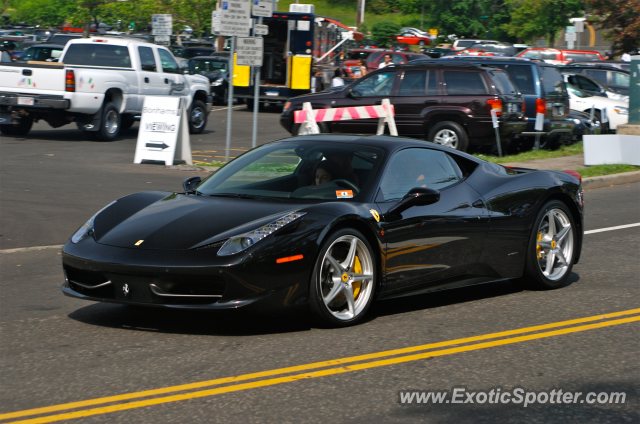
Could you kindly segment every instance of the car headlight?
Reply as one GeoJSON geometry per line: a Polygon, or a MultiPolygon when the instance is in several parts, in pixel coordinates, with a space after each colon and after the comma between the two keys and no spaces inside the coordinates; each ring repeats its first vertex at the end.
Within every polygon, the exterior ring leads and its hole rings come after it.
{"type": "Polygon", "coordinates": [[[93,229],[94,225],[94,220],[101,212],[118,201],[114,201],[104,207],[93,216],[81,227],[76,232],[71,239],[72,243],[76,244],[86,237],[93,229]]]}
{"type": "Polygon", "coordinates": [[[576,118],[574,119],[573,120],[576,125],[579,125],[583,122],[579,119],[576,118]]]}
{"type": "Polygon", "coordinates": [[[223,78],[219,78],[217,79],[210,84],[213,86],[219,86],[223,84],[224,80],[223,78]]]}
{"type": "Polygon", "coordinates": [[[283,227],[306,214],[305,212],[292,212],[272,222],[252,231],[232,237],[224,243],[216,255],[223,256],[235,254],[240,252],[248,248],[283,227]]]}
{"type": "Polygon", "coordinates": [[[628,107],[618,106],[614,106],[614,111],[622,115],[628,115],[628,107]]]}

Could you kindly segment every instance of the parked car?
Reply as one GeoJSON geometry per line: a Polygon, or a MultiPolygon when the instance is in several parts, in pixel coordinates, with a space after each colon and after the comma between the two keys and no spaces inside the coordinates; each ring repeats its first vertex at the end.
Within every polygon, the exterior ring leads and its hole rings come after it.
{"type": "Polygon", "coordinates": [[[378,48],[378,43],[377,43],[372,40],[353,40],[351,45],[355,50],[355,48],[360,49],[372,49],[378,48]]]}
{"type": "Polygon", "coordinates": [[[541,61],[512,57],[467,57],[453,56],[440,59],[437,61],[450,61],[454,63],[482,63],[488,66],[494,66],[506,71],[523,96],[526,105],[525,112],[527,119],[526,129],[520,134],[519,140],[520,148],[525,150],[532,147],[536,134],[541,134],[541,140],[545,145],[554,146],[571,139],[574,125],[571,121],[564,120],[569,112],[569,99],[562,76],[556,66],[541,61]],[[535,131],[536,117],[538,113],[544,114],[543,131],[535,131]]]}
{"type": "Polygon", "coordinates": [[[630,62],[620,62],[604,61],[602,62],[587,62],[568,65],[562,68],[562,72],[569,71],[586,75],[596,80],[604,85],[621,94],[629,95],[630,75],[630,62]]]}
{"type": "Polygon", "coordinates": [[[517,54],[518,57],[543,60],[548,63],[557,64],[565,64],[573,62],[601,61],[603,58],[598,52],[592,51],[570,50],[564,50],[545,48],[531,48],[517,54]]]}
{"type": "Polygon", "coordinates": [[[431,41],[429,34],[416,32],[417,31],[405,31],[398,34],[393,37],[397,42],[406,44],[411,45],[416,45],[425,46],[430,45],[431,41]]]}
{"type": "Polygon", "coordinates": [[[27,49],[30,47],[42,43],[35,41],[23,41],[25,42],[21,42],[15,46],[15,48],[11,53],[12,57],[16,60],[21,60],[22,57],[27,49]]]}
{"type": "Polygon", "coordinates": [[[0,47],[0,62],[4,63],[8,63],[13,62],[12,56],[11,55],[7,49],[1,46],[0,47]]]}
{"type": "Polygon", "coordinates": [[[594,116],[593,120],[588,112],[582,112],[574,109],[570,109],[569,119],[573,122],[575,126],[573,131],[574,141],[581,141],[584,135],[594,135],[602,133],[602,125],[598,118],[594,116]]]}
{"type": "Polygon", "coordinates": [[[515,44],[513,45],[516,50],[516,54],[528,49],[532,48],[533,46],[529,44],[515,44]]]}
{"type": "Polygon", "coordinates": [[[469,47],[474,44],[479,44],[477,43],[486,44],[492,44],[499,43],[499,41],[482,39],[458,39],[454,41],[452,48],[453,51],[459,51],[469,47]]]}
{"type": "Polygon", "coordinates": [[[448,43],[441,43],[432,48],[425,49],[423,50],[423,54],[427,55],[433,58],[438,58],[452,51],[452,44],[448,43]]]}
{"type": "Polygon", "coordinates": [[[628,123],[629,111],[629,102],[609,98],[601,96],[594,96],[567,83],[567,90],[569,94],[571,107],[573,109],[589,113],[593,106],[595,118],[602,123],[604,133],[617,131],[618,124],[619,125],[628,123]],[[603,123],[604,113],[605,108],[608,123],[603,123]]]}
{"type": "MultiPolygon", "coordinates": [[[[500,69],[468,64],[431,63],[388,67],[375,71],[341,90],[300,96],[292,99],[286,105],[280,121],[282,126],[293,134],[297,134],[299,125],[293,123],[293,111],[301,109],[304,102],[311,102],[314,109],[375,105],[387,97],[394,106],[396,126],[400,135],[426,139],[465,152],[469,147],[496,143],[490,111],[494,109],[498,110],[500,137],[506,143],[525,128],[522,97],[505,72],[500,69]]],[[[375,119],[357,119],[323,123],[323,132],[362,134],[375,134],[379,122],[375,119]]]]}
{"type": "Polygon", "coordinates": [[[182,99],[187,109],[190,133],[200,133],[204,130],[211,104],[209,79],[198,75],[185,75],[171,53],[164,47],[138,41],[133,39],[104,37],[75,40],[70,41],[63,50],[60,64],[3,63],[0,68],[3,78],[0,82],[0,132],[10,135],[27,135],[34,121],[43,120],[55,128],[74,122],[83,132],[102,141],[113,141],[121,130],[132,126],[136,116],[140,116],[145,98],[152,96],[172,96],[182,99]]]}
{"type": "Polygon", "coordinates": [[[209,56],[213,53],[215,53],[215,49],[210,48],[196,47],[187,47],[182,50],[179,56],[186,59],[190,59],[194,57],[203,56],[209,56]]]}
{"type": "Polygon", "coordinates": [[[506,56],[508,57],[516,55],[516,50],[514,46],[510,43],[476,43],[463,50],[458,53],[459,54],[466,51],[473,52],[482,52],[491,53],[497,56],[506,56]]]}
{"type": "Polygon", "coordinates": [[[20,61],[23,62],[31,61],[48,62],[57,62],[61,55],[65,45],[47,44],[38,44],[28,48],[21,57],[20,61]]]}
{"type": "MultiPolygon", "coordinates": [[[[382,62],[384,62],[384,56],[387,54],[391,55],[392,62],[396,65],[403,64],[412,60],[425,59],[425,55],[408,52],[399,52],[391,50],[372,50],[366,52],[370,53],[366,56],[365,65],[369,71],[377,70],[382,62]]],[[[356,77],[355,73],[357,65],[357,59],[349,59],[342,62],[343,70],[348,77],[356,77]]],[[[351,55],[354,51],[350,52],[351,55]]]]}
{"type": "Polygon", "coordinates": [[[77,34],[63,34],[57,33],[59,34],[54,34],[48,39],[47,39],[46,43],[51,44],[65,45],[70,41],[76,39],[80,39],[84,36],[77,34]]]}
{"type": "Polygon", "coordinates": [[[629,99],[628,94],[624,94],[611,88],[591,77],[580,73],[577,73],[572,69],[561,68],[560,70],[566,82],[592,95],[607,97],[613,99],[627,101],[628,103],[629,99]]]}
{"type": "Polygon", "coordinates": [[[227,97],[228,89],[228,78],[229,58],[217,57],[203,57],[191,58],[188,62],[189,75],[203,75],[209,79],[211,86],[211,93],[215,102],[219,103],[223,103],[227,97]]]}

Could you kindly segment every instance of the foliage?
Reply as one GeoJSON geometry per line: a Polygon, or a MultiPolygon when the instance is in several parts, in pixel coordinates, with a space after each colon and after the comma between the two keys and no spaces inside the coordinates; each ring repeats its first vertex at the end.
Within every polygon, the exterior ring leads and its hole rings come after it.
{"type": "Polygon", "coordinates": [[[514,36],[530,41],[535,38],[545,36],[548,38],[550,46],[554,47],[556,36],[559,32],[569,24],[569,18],[582,16],[585,8],[585,4],[583,0],[506,0],[506,3],[513,8],[511,15],[511,21],[502,25],[501,29],[514,36]]]}
{"type": "Polygon", "coordinates": [[[480,17],[484,15],[484,1],[480,0],[451,0],[447,1],[427,2],[424,16],[428,16],[429,28],[438,28],[441,35],[457,34],[458,38],[469,37],[485,37],[485,33],[487,28],[480,17]]]}
{"type": "Polygon", "coordinates": [[[394,22],[386,21],[381,21],[372,26],[371,32],[372,34],[372,39],[377,43],[384,46],[388,46],[392,42],[391,37],[399,33],[400,29],[401,29],[400,25],[394,22]]]}
{"type": "Polygon", "coordinates": [[[623,164],[613,164],[611,165],[597,165],[586,168],[577,169],[577,172],[584,178],[597,176],[614,174],[626,172],[640,171],[640,166],[627,165],[623,164]]]}
{"type": "Polygon", "coordinates": [[[63,24],[67,18],[77,12],[77,4],[72,0],[13,0],[10,6],[16,11],[11,15],[12,22],[27,22],[33,25],[39,25],[44,27],[59,26],[63,24]]]}
{"type": "Polygon", "coordinates": [[[601,29],[605,29],[604,33],[605,39],[613,42],[614,53],[620,54],[630,52],[640,46],[640,0],[589,0],[589,11],[590,17],[589,22],[601,29]]]}

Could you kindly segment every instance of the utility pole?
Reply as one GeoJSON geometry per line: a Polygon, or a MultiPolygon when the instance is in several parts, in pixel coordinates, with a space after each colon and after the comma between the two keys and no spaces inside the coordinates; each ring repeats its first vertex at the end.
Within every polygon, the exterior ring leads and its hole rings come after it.
{"type": "Polygon", "coordinates": [[[424,30],[423,26],[425,7],[425,3],[423,3],[422,6],[421,23],[420,29],[423,31],[424,30]]]}
{"type": "Polygon", "coordinates": [[[359,28],[361,23],[364,21],[364,17],[365,1],[367,0],[359,0],[357,1],[356,22],[356,28],[359,28]]]}
{"type": "MultiPolygon", "coordinates": [[[[215,51],[220,52],[224,51],[224,36],[223,36],[219,34],[217,37],[217,47],[215,51]]],[[[217,3],[217,8],[219,14],[222,9],[222,0],[218,0],[217,3]]]]}

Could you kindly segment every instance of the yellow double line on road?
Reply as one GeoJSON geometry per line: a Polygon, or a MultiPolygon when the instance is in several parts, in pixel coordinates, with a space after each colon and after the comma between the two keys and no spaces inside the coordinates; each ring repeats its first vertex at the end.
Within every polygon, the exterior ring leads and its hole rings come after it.
{"type": "Polygon", "coordinates": [[[15,421],[10,423],[46,423],[114,412],[185,400],[198,398],[297,381],[398,364],[429,358],[511,344],[640,321],[640,309],[623,311],[501,332],[363,355],[260,372],[151,390],[94,399],[8,413],[0,414],[0,421],[75,409],[87,408],[74,411],[15,421]],[[225,386],[129,402],[124,401],[221,385],[225,386]],[[242,381],[261,379],[261,380],[239,384],[234,384],[242,381]],[[499,339],[482,343],[468,344],[491,339],[499,339]],[[89,407],[106,404],[110,405],[93,408],[89,407]],[[466,346],[450,347],[463,344],[466,346]],[[427,352],[415,353],[426,350],[431,350],[427,352]],[[552,330],[560,327],[568,327],[560,329],[552,330]],[[447,349],[432,350],[446,347],[447,349]],[[325,369],[309,372],[321,368],[325,369]]]}

